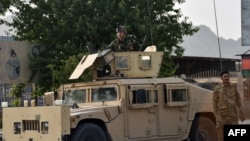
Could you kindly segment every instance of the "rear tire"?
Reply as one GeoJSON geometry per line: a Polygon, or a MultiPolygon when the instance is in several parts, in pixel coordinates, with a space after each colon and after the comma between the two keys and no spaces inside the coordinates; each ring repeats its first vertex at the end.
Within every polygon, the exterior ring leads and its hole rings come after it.
{"type": "Polygon", "coordinates": [[[107,138],[103,130],[97,125],[93,123],[85,123],[80,125],[75,129],[74,130],[71,136],[70,137],[70,141],[107,141],[107,138]]]}
{"type": "Polygon", "coordinates": [[[190,136],[189,134],[190,141],[217,141],[217,136],[215,124],[212,120],[206,117],[199,117],[195,119],[191,129],[190,136]]]}

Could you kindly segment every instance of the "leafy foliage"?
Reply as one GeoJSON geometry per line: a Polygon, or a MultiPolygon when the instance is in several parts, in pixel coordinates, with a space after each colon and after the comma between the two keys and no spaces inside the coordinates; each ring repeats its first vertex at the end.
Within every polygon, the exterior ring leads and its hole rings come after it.
{"type": "Polygon", "coordinates": [[[17,107],[21,106],[21,98],[16,98],[16,99],[12,101],[11,105],[15,107],[17,107]]]}
{"type": "MultiPolygon", "coordinates": [[[[1,0],[0,3],[0,15],[4,15],[10,6],[11,2],[10,0],[1,0]]],[[[4,20],[0,18],[0,25],[4,23],[4,20]]]]}
{"type": "MultiPolygon", "coordinates": [[[[160,77],[172,76],[178,66],[171,61],[171,55],[182,56],[184,49],[179,45],[183,40],[183,35],[191,35],[199,29],[192,28],[192,23],[187,22],[187,17],[183,17],[180,9],[175,8],[175,3],[183,3],[185,0],[147,0],[143,1],[139,0],[67,0],[10,0],[12,5],[18,10],[12,12],[15,16],[12,23],[8,23],[16,30],[15,37],[19,40],[26,40],[41,43],[43,47],[42,51],[38,56],[31,58],[31,62],[30,67],[34,73],[39,73],[39,78],[36,84],[40,87],[39,90],[44,91],[50,90],[56,88],[60,84],[69,82],[68,78],[80,59],[82,55],[87,54],[87,50],[86,45],[91,43],[97,50],[103,50],[115,37],[115,29],[117,25],[126,25],[129,34],[136,35],[137,39],[136,46],[138,50],[145,37],[145,46],[153,44],[157,46],[158,51],[165,51],[160,77]]],[[[91,78],[88,74],[78,80],[85,81],[91,78]]]]}
{"type": "Polygon", "coordinates": [[[16,83],[12,84],[12,85],[10,93],[13,97],[21,98],[23,93],[26,86],[25,84],[19,84],[16,83]]]}

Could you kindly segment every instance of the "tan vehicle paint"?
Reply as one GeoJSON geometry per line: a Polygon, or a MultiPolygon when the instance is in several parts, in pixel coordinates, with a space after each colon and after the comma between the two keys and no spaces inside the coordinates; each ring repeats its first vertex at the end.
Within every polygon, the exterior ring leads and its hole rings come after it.
{"type": "Polygon", "coordinates": [[[111,51],[104,51],[100,53],[88,55],[84,56],[69,79],[76,79],[89,67],[93,70],[95,80],[90,82],[86,82],[67,84],[62,85],[57,92],[49,92],[44,94],[44,106],[24,107],[9,107],[3,108],[3,141],[152,141],[180,141],[184,140],[199,141],[216,141],[215,122],[212,105],[212,91],[200,87],[189,83],[179,78],[170,77],[168,78],[157,78],[161,64],[163,53],[157,52],[153,49],[148,48],[145,52],[124,52],[114,53],[111,51]],[[110,66],[103,69],[104,64],[110,66]]]}

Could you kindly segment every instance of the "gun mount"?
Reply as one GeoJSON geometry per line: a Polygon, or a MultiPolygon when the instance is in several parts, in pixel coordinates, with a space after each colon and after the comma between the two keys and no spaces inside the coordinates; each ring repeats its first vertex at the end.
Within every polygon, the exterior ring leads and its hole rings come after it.
{"type": "Polygon", "coordinates": [[[93,54],[83,56],[77,67],[76,67],[74,71],[71,75],[69,79],[78,79],[87,68],[91,68],[93,71],[94,79],[119,78],[117,77],[130,78],[135,78],[152,77],[156,77],[158,76],[162,61],[163,56],[163,52],[156,52],[156,47],[154,46],[149,46],[143,51],[145,52],[114,52],[109,49],[104,50],[101,52],[93,54]]]}

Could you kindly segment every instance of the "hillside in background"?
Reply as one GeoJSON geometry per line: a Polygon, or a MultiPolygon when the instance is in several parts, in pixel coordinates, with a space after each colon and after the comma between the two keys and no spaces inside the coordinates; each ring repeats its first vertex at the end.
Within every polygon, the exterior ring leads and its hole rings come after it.
{"type": "Polygon", "coordinates": [[[221,57],[224,58],[230,58],[239,59],[242,57],[236,55],[245,53],[246,51],[250,50],[250,46],[241,46],[241,38],[240,38],[236,41],[232,39],[227,40],[222,37],[219,38],[219,42],[218,44],[218,39],[216,33],[212,32],[210,28],[204,25],[200,25],[202,26],[199,26],[200,30],[192,36],[185,36],[184,38],[184,42],[180,45],[185,49],[184,56],[193,56],[208,57],[212,57],[219,58],[220,56],[220,51],[221,53],[221,57]]]}

